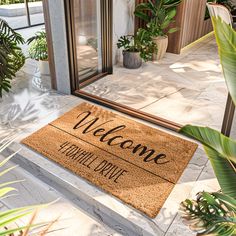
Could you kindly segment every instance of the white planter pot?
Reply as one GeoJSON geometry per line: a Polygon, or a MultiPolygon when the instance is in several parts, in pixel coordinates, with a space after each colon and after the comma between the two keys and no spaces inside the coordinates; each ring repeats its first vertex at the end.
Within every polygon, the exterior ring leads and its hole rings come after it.
{"type": "Polygon", "coordinates": [[[39,66],[40,74],[43,75],[50,75],[49,62],[48,61],[44,61],[40,60],[39,62],[39,66]]]}
{"type": "Polygon", "coordinates": [[[154,54],[153,56],[153,60],[158,60],[162,59],[165,55],[167,50],[168,44],[168,36],[159,36],[154,38],[153,37],[153,42],[156,43],[158,50],[157,54],[154,54]]]}

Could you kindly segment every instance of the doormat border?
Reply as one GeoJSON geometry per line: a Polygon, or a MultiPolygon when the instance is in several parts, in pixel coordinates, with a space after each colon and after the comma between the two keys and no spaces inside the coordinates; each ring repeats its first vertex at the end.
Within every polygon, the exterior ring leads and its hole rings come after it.
{"type": "MultiPolygon", "coordinates": [[[[197,144],[151,127],[145,125],[134,120],[132,120],[91,104],[83,103],[61,116],[60,117],[21,141],[22,143],[45,156],[47,159],[52,160],[64,168],[78,175],[86,180],[90,184],[97,187],[103,191],[116,197],[121,201],[131,206],[152,218],[156,216],[189,163],[198,146],[197,144]],[[136,134],[133,136],[138,138],[138,140],[142,140],[144,135],[140,135],[140,127],[148,129],[144,133],[147,143],[153,142],[153,138],[156,134],[157,142],[166,144],[168,143],[165,139],[172,139],[179,142],[178,145],[171,143],[170,145],[178,150],[187,146],[191,149],[188,154],[188,155],[182,150],[185,160],[177,176],[173,177],[168,169],[166,173],[171,175],[163,176],[161,175],[161,171],[155,169],[156,172],[160,171],[160,174],[154,173],[148,169],[151,165],[145,168],[140,166],[140,163],[133,163],[129,160],[127,160],[127,155],[120,157],[124,154],[114,153],[104,150],[104,146],[101,147],[94,144],[95,140],[89,141],[84,140],[77,136],[79,135],[74,135],[68,126],[76,120],[74,116],[73,121],[67,118],[76,114],[78,111],[83,112],[86,110],[93,111],[91,118],[95,118],[98,113],[105,117],[111,116],[116,121],[128,122],[124,124],[133,124],[136,129],[128,128],[136,134]],[[90,150],[91,146],[96,147],[97,159],[106,163],[108,169],[108,163],[113,164],[113,170],[117,167],[122,178],[115,178],[116,187],[112,186],[109,181],[105,182],[99,178],[100,176],[95,173],[90,174],[88,170],[85,171],[78,166],[78,161],[75,168],[71,162],[71,161],[65,160],[64,154],[53,147],[47,148],[48,143],[59,145],[57,142],[68,139],[68,135],[72,137],[70,145],[79,145],[85,149],[82,150],[90,150]],[[155,201],[156,204],[150,203],[143,198],[149,196],[150,201],[155,201]],[[125,175],[124,184],[125,186],[119,182],[125,175]],[[41,135],[45,136],[49,139],[40,139],[41,135]],[[150,177],[150,175],[155,175],[157,179],[150,177]],[[150,193],[155,193],[156,197],[151,196],[150,193]],[[154,199],[159,196],[159,201],[154,199]],[[161,188],[164,193],[160,194],[161,188]],[[86,144],[81,143],[82,139],[86,144]],[[151,136],[152,132],[154,132],[153,137],[151,136]],[[158,139],[164,139],[160,142],[158,139]],[[59,131],[64,133],[58,134],[59,131]],[[106,152],[105,156],[102,152],[106,152]],[[80,142],[75,141],[80,139],[80,142]],[[55,151],[58,154],[55,156],[55,151]],[[65,128],[70,130],[65,130],[65,128]],[[129,171],[126,170],[127,167],[129,171]]],[[[79,162],[85,165],[85,160],[81,159],[79,162]]],[[[97,163],[97,170],[99,166],[102,162],[97,163]]],[[[105,169],[101,175],[103,176],[105,169]]],[[[92,170],[95,171],[96,167],[92,170]]]]}

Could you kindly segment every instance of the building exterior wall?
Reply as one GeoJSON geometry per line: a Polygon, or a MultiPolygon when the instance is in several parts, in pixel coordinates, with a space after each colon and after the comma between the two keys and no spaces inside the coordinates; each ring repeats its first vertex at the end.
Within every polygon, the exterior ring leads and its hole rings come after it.
{"type": "Polygon", "coordinates": [[[66,94],[70,94],[71,92],[69,72],[68,51],[67,47],[66,30],[65,16],[64,5],[64,0],[49,0],[48,3],[50,18],[51,34],[53,44],[53,48],[55,68],[56,79],[57,89],[60,92],[66,94]]]}

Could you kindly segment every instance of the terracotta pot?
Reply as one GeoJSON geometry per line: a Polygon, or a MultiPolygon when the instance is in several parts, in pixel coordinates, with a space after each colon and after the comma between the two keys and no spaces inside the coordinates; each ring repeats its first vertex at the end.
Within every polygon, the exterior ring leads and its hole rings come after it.
{"type": "Polygon", "coordinates": [[[153,38],[153,42],[156,43],[158,50],[158,52],[157,53],[153,55],[153,60],[159,60],[163,58],[164,57],[167,50],[168,44],[168,36],[166,35],[164,36],[160,36],[153,38]]]}
{"type": "Polygon", "coordinates": [[[43,75],[50,75],[49,62],[47,61],[40,60],[39,62],[39,66],[40,74],[43,75]]]}
{"type": "Polygon", "coordinates": [[[137,69],[137,68],[141,67],[142,63],[142,60],[140,56],[140,53],[138,52],[123,51],[123,65],[125,68],[132,69],[137,69]]]}

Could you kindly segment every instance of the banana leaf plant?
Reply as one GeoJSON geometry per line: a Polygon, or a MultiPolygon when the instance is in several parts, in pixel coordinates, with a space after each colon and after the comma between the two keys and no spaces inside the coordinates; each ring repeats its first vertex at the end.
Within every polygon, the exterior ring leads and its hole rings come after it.
{"type": "Polygon", "coordinates": [[[24,40],[22,36],[10,27],[6,21],[2,19],[0,19],[0,99],[2,96],[3,91],[9,92],[11,87],[11,81],[15,75],[17,71],[19,71],[24,64],[25,62],[25,57],[19,45],[24,43],[24,40]]]}
{"type": "MultiPolygon", "coordinates": [[[[236,141],[226,136],[215,130],[208,127],[202,127],[187,125],[180,130],[181,133],[202,143],[205,151],[210,161],[217,179],[221,188],[221,195],[203,193],[200,198],[198,197],[196,201],[188,199],[181,204],[180,213],[187,224],[190,225],[190,228],[198,232],[198,235],[223,235],[225,236],[236,235],[236,141]],[[226,207],[221,201],[222,196],[225,200],[226,205],[231,207],[226,207]]],[[[220,57],[224,75],[229,92],[235,105],[236,103],[236,32],[231,26],[227,24],[218,17],[217,18],[213,17],[212,20],[213,24],[220,57]]]]}

